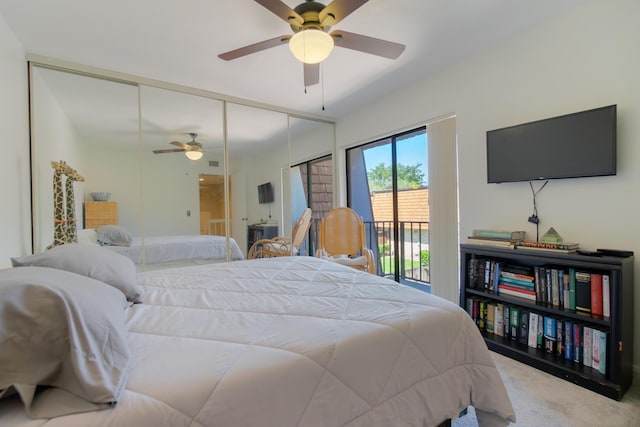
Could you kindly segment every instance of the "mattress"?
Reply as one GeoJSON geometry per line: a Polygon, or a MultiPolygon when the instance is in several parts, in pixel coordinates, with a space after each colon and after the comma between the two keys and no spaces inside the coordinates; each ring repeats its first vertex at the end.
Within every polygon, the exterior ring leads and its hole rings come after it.
{"type": "Polygon", "coordinates": [[[213,264],[139,273],[138,277],[143,293],[143,303],[127,308],[126,319],[132,366],[122,399],[110,409],[64,416],[47,420],[28,420],[17,398],[0,400],[0,426],[168,426],[276,426],[431,426],[453,417],[469,405],[473,405],[481,425],[504,425],[516,417],[498,371],[475,324],[463,309],[445,300],[377,276],[312,257],[283,257],[213,264]]]}
{"type": "MultiPolygon", "coordinates": [[[[226,237],[222,236],[200,235],[177,235],[175,236],[150,236],[144,237],[144,241],[139,237],[133,237],[130,246],[105,246],[110,249],[128,257],[137,264],[143,264],[143,247],[145,264],[156,264],[186,261],[191,261],[195,263],[199,261],[226,260],[226,237]]],[[[245,257],[234,239],[230,237],[231,260],[241,260],[245,257]]]]}

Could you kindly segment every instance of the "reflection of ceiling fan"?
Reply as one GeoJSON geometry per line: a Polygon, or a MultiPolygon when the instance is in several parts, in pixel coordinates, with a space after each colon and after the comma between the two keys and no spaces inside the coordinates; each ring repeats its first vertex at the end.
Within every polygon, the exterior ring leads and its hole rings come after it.
{"type": "Polygon", "coordinates": [[[326,6],[313,0],[308,0],[291,9],[280,0],[254,0],[282,19],[289,23],[295,35],[284,35],[243,47],[217,55],[224,60],[231,60],[287,43],[295,57],[304,63],[304,79],[305,87],[319,83],[319,63],[327,57],[334,46],[342,47],[392,59],[396,59],[405,49],[404,45],[349,32],[338,30],[328,33],[329,29],[369,0],[334,0],[326,6]]]}
{"type": "Polygon", "coordinates": [[[184,152],[186,157],[192,160],[196,160],[200,159],[203,155],[203,148],[202,144],[196,141],[198,134],[196,133],[188,133],[192,139],[192,141],[185,143],[177,141],[171,141],[170,144],[180,147],[176,149],[169,149],[153,150],[153,153],[158,154],[165,153],[184,152]]]}

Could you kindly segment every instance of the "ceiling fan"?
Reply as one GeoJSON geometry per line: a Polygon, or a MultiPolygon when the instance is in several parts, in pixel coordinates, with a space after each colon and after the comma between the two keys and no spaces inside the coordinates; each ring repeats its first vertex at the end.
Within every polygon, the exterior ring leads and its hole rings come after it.
{"type": "Polygon", "coordinates": [[[203,148],[202,144],[196,141],[198,134],[196,133],[189,133],[189,135],[192,139],[192,141],[185,143],[178,141],[171,141],[170,144],[180,147],[175,149],[167,149],[153,150],[154,154],[170,153],[179,152],[184,152],[186,157],[192,160],[196,160],[200,159],[203,155],[203,148]]]}
{"type": "Polygon", "coordinates": [[[305,87],[319,83],[319,63],[327,57],[334,46],[342,47],[392,59],[397,59],[405,49],[404,45],[363,35],[340,30],[336,30],[328,33],[329,29],[369,0],[334,0],[326,6],[314,0],[307,0],[292,9],[280,0],[254,0],[291,25],[294,35],[284,35],[229,51],[218,55],[223,60],[231,60],[287,43],[295,57],[304,63],[304,79],[305,87]]]}

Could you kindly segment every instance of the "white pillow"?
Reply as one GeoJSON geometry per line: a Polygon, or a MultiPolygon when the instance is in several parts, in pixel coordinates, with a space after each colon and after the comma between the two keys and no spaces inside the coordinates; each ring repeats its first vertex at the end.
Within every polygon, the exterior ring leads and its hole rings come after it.
{"type": "Polygon", "coordinates": [[[98,227],[97,232],[97,239],[98,243],[102,245],[113,246],[131,246],[132,237],[130,233],[124,228],[120,226],[116,225],[106,225],[98,227]]]}
{"type": "Polygon", "coordinates": [[[98,244],[97,234],[96,229],[78,229],[77,232],[78,243],[89,244],[98,244]]]}
{"type": "Polygon", "coordinates": [[[130,367],[130,355],[124,318],[127,302],[122,293],[102,282],[70,272],[42,267],[26,267],[0,270],[0,311],[2,317],[0,331],[0,390],[13,386],[18,391],[28,414],[35,418],[48,418],[67,414],[108,408],[117,401],[125,388],[130,367]]]}
{"type": "Polygon", "coordinates": [[[129,301],[140,302],[141,291],[138,285],[136,267],[132,260],[107,248],[82,244],[67,244],[53,248],[40,254],[11,258],[13,267],[36,266],[53,268],[68,271],[90,277],[110,285],[120,290],[126,296],[129,301]]]}

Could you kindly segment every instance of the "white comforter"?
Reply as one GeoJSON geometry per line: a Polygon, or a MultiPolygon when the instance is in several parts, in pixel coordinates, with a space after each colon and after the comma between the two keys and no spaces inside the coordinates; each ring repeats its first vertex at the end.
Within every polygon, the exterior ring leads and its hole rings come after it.
{"type": "MultiPolygon", "coordinates": [[[[130,246],[105,246],[133,260],[137,264],[142,264],[144,246],[144,260],[146,264],[156,264],[190,260],[188,261],[209,260],[213,259],[220,260],[226,260],[226,237],[222,236],[200,235],[178,235],[174,236],[145,236],[144,243],[140,237],[134,237],[130,246]]],[[[244,257],[235,239],[230,239],[231,260],[240,260],[244,257]]]]}
{"type": "Polygon", "coordinates": [[[255,426],[432,426],[456,415],[469,404],[474,406],[482,424],[506,423],[505,419],[516,420],[502,381],[482,338],[468,314],[452,303],[391,281],[312,257],[286,257],[215,264],[140,273],[144,303],[129,308],[127,321],[133,366],[123,398],[113,409],[29,422],[16,400],[12,405],[0,402],[0,425],[59,426],[205,426],[228,427],[255,426]]]}

